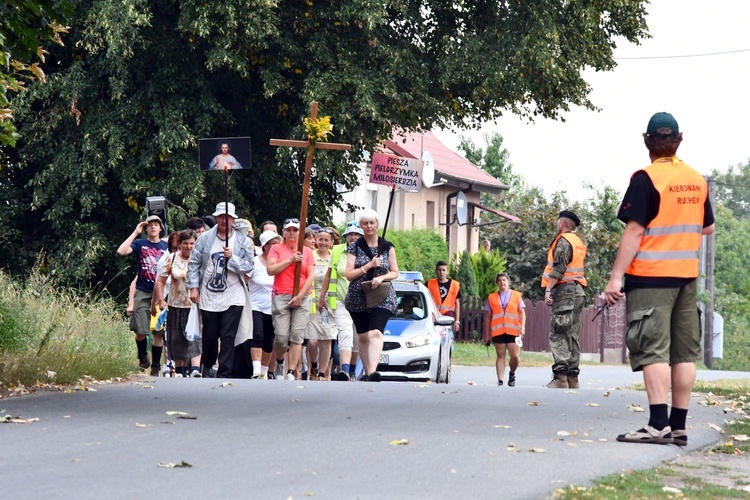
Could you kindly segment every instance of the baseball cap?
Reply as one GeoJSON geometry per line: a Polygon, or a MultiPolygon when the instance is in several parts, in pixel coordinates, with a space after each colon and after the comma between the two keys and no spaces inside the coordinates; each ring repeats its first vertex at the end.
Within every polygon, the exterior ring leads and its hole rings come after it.
{"type": "Polygon", "coordinates": [[[274,231],[270,230],[266,230],[261,234],[259,239],[260,241],[261,247],[263,247],[270,241],[276,238],[280,238],[280,236],[274,231]]]}
{"type": "Polygon", "coordinates": [[[300,222],[298,218],[289,218],[284,220],[283,229],[284,230],[285,230],[290,227],[294,227],[298,229],[300,228],[300,222]]]}
{"type": "Polygon", "coordinates": [[[566,210],[564,210],[559,213],[559,217],[564,217],[570,219],[578,226],[580,225],[580,220],[576,214],[574,212],[566,210]]]}
{"type": "Polygon", "coordinates": [[[212,214],[214,217],[225,214],[233,218],[238,219],[235,211],[235,204],[231,203],[226,204],[225,202],[221,202],[217,204],[215,212],[212,214]]]}
{"type": "Polygon", "coordinates": [[[316,233],[320,232],[322,228],[321,227],[321,226],[315,223],[308,225],[308,227],[309,229],[316,233]]]}
{"type": "Polygon", "coordinates": [[[343,234],[345,237],[347,234],[354,233],[364,235],[364,233],[359,224],[357,221],[351,221],[347,223],[346,228],[343,234]]]}
{"type": "Polygon", "coordinates": [[[660,128],[667,128],[672,130],[674,135],[679,134],[679,126],[675,119],[670,113],[664,112],[657,112],[650,119],[647,126],[646,134],[650,136],[655,135],[660,128]]]}

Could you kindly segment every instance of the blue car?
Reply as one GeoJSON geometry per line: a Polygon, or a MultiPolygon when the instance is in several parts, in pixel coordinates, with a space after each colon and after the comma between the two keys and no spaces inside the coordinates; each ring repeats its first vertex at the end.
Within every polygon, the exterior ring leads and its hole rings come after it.
{"type": "Polygon", "coordinates": [[[451,363],[453,348],[453,318],[449,316],[440,316],[429,291],[422,281],[422,275],[418,272],[402,272],[398,280],[391,281],[397,295],[398,310],[387,323],[384,333],[384,345],[377,371],[380,372],[383,380],[415,380],[424,381],[431,380],[437,383],[449,383],[451,376],[451,363]]]}

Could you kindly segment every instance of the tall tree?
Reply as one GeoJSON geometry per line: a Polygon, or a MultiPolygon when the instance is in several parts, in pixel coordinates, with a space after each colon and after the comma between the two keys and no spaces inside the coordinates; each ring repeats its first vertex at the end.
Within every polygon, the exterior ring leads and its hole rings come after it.
{"type": "MultiPolygon", "coordinates": [[[[0,5],[0,145],[14,146],[19,136],[13,122],[13,115],[9,105],[11,95],[23,91],[27,82],[35,80],[45,80],[45,75],[39,63],[45,63],[45,56],[51,43],[63,44],[59,34],[67,31],[65,24],[69,11],[69,4],[63,1],[47,0],[4,0],[0,5]]],[[[0,162],[4,161],[0,150],[0,162]]]]}
{"type": "Polygon", "coordinates": [[[645,1],[622,2],[618,0],[490,3],[437,0],[377,2],[297,2],[277,0],[229,0],[218,2],[185,0],[72,0],[74,11],[67,46],[51,50],[50,76],[46,85],[35,85],[15,106],[23,139],[10,155],[11,165],[0,174],[0,193],[13,201],[7,230],[15,236],[1,263],[23,273],[40,250],[46,251],[45,268],[72,282],[108,280],[126,265],[115,258],[113,250],[136,223],[147,195],[165,195],[177,209],[171,213],[206,214],[223,195],[220,174],[197,172],[197,142],[200,137],[252,136],[253,167],[232,175],[232,198],[241,214],[252,219],[280,219],[299,212],[302,159],[291,151],[271,149],[269,137],[303,137],[301,121],[313,99],[320,103],[320,115],[331,115],[335,141],[354,144],[354,153],[319,155],[312,187],[310,218],[325,221],[332,207],[342,203],[338,191],[351,189],[356,182],[356,164],[397,127],[414,130],[453,126],[492,119],[506,112],[555,118],[572,105],[594,108],[587,96],[591,89],[581,76],[582,69],[610,70],[615,64],[611,54],[619,36],[635,43],[646,36],[645,1]]]}
{"type": "Polygon", "coordinates": [[[735,217],[742,219],[750,218],[750,161],[743,164],[735,166],[730,166],[724,173],[714,169],[710,176],[716,179],[717,192],[716,196],[722,203],[725,207],[732,211],[735,217]]]}

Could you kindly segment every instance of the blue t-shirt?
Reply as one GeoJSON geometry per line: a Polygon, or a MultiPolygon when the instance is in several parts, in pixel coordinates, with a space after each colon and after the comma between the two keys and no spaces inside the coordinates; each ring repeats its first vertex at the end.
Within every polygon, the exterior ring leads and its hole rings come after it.
{"type": "Polygon", "coordinates": [[[157,265],[160,258],[168,249],[168,245],[166,241],[161,240],[155,244],[146,239],[136,239],[131,244],[131,248],[137,260],[137,274],[136,289],[142,291],[149,293],[153,293],[154,284],[157,277],[157,265]]]}

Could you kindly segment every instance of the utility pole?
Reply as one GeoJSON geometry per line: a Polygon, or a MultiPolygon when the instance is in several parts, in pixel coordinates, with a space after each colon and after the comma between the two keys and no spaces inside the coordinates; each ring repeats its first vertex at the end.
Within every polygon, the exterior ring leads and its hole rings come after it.
{"type": "MultiPolygon", "coordinates": [[[[714,322],[713,318],[714,312],[714,275],[715,253],[715,233],[706,237],[705,264],[705,288],[708,297],[705,309],[704,320],[704,363],[708,369],[713,369],[713,328],[714,322]]],[[[712,208],[715,207],[716,195],[717,190],[715,177],[707,177],[708,189],[708,194],[712,208]]]]}

